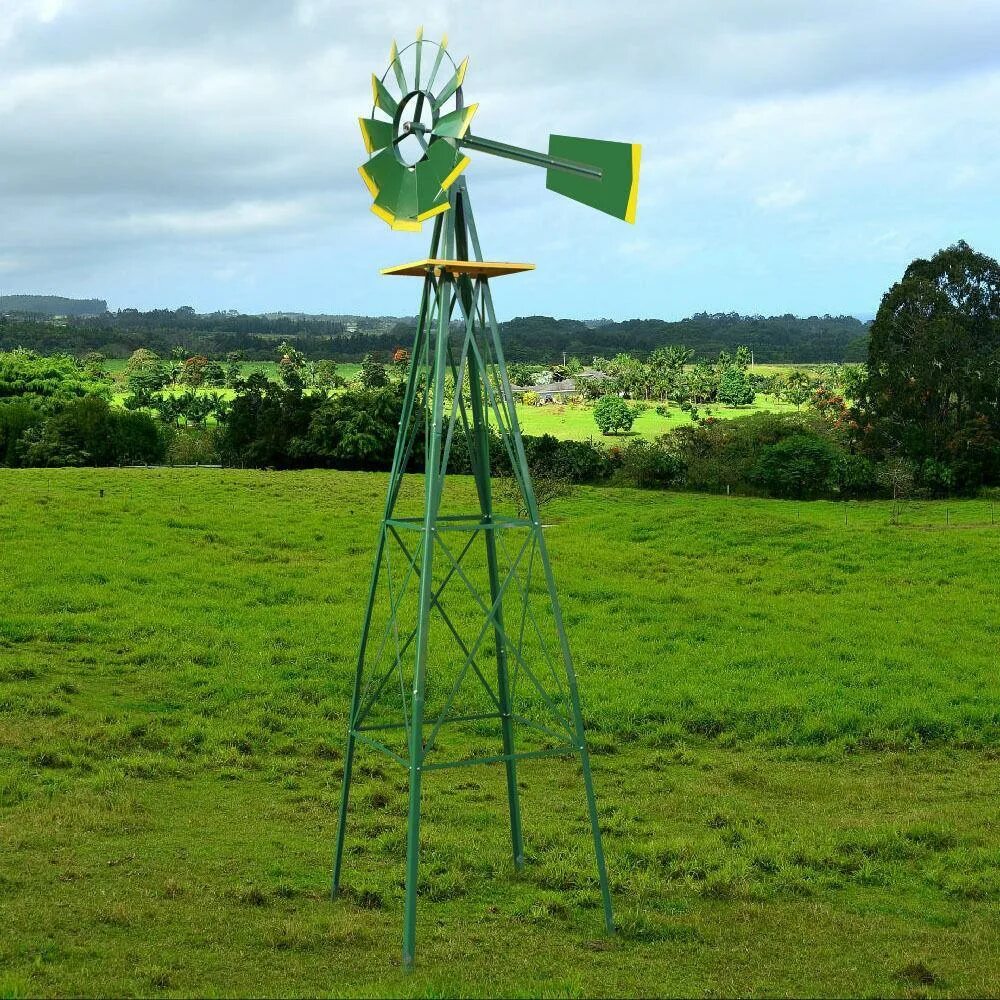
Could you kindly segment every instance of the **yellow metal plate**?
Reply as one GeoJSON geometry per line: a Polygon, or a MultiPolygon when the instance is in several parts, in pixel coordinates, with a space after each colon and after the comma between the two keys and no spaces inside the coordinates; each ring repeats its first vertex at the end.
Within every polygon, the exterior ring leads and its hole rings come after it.
{"type": "Polygon", "coordinates": [[[428,271],[440,270],[455,276],[464,274],[476,278],[483,277],[488,278],[533,270],[535,265],[526,263],[483,261],[472,261],[428,258],[382,269],[381,273],[385,275],[400,275],[424,277],[428,271]]]}

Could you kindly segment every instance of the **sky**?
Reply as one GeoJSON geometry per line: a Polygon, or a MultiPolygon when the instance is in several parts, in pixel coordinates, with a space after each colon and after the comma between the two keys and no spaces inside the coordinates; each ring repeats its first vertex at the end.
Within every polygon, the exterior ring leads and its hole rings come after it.
{"type": "Polygon", "coordinates": [[[869,317],[909,261],[960,240],[1000,257],[1000,7],[996,0],[631,0],[627,3],[549,0],[398,2],[335,0],[0,0],[0,291],[106,298],[111,306],[409,315],[416,311],[417,283],[378,275],[380,267],[426,256],[429,235],[394,232],[374,216],[357,168],[366,158],[356,119],[371,112],[370,74],[386,70],[391,40],[448,34],[451,55],[470,58],[463,91],[466,103],[479,102],[474,133],[544,151],[551,132],[643,144],[637,223],[632,226],[546,191],[544,170],[473,152],[466,175],[486,258],[535,262],[537,271],[499,279],[494,294],[500,318],[534,314],[581,318],[682,317],[700,311],[869,317]]]}

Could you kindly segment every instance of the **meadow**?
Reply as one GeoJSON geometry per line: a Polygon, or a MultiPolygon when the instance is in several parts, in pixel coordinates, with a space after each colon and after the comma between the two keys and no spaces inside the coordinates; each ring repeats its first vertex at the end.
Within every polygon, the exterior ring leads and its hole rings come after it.
{"type": "MultiPolygon", "coordinates": [[[[650,403],[637,415],[630,431],[626,434],[603,436],[594,421],[593,403],[571,402],[566,404],[554,403],[542,405],[518,405],[517,414],[523,433],[530,435],[550,434],[562,440],[600,440],[607,444],[624,443],[631,437],[655,438],[681,426],[691,425],[691,416],[677,405],[650,403]],[[657,413],[657,405],[666,410],[665,414],[657,413]]],[[[730,407],[714,404],[700,408],[702,416],[712,415],[719,419],[727,419],[745,416],[760,412],[795,412],[795,406],[778,400],[773,397],[762,395],[750,406],[730,407]]]]}
{"type": "MultiPolygon", "coordinates": [[[[990,502],[811,504],[581,486],[546,509],[547,532],[578,670],[619,929],[604,935],[578,771],[572,761],[526,761],[520,771],[528,865],[516,875],[509,862],[502,768],[442,770],[425,781],[417,967],[408,975],[399,968],[406,773],[386,758],[360,751],[341,899],[327,897],[344,736],[364,591],[387,477],[373,474],[199,470],[3,470],[0,491],[0,797],[0,995],[809,995],[950,996],[1000,993],[1000,692],[997,681],[1000,532],[990,502]]],[[[404,507],[420,502],[419,476],[405,487],[404,507]]],[[[456,479],[459,496],[472,504],[472,483],[456,479]]]]}

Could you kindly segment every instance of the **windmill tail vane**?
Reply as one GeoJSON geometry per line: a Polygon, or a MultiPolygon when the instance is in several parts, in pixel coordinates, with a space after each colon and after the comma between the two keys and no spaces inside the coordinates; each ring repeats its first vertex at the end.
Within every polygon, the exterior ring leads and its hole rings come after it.
{"type": "Polygon", "coordinates": [[[577,680],[508,374],[490,287],[491,279],[532,270],[532,264],[484,260],[465,177],[470,153],[485,153],[545,169],[547,189],[628,222],[635,220],[640,149],[639,145],[551,134],[546,154],[473,135],[469,129],[478,105],[464,105],[462,89],[468,60],[455,64],[443,42],[430,42],[418,31],[417,40],[400,51],[393,42],[386,73],[372,77],[373,110],[359,122],[369,158],[359,171],[373,198],[372,211],[396,230],[418,231],[426,220],[433,224],[428,258],[382,269],[382,274],[420,278],[422,291],[386,499],[374,555],[350,706],[332,884],[334,896],[340,888],[354,757],[359,747],[386,755],[409,773],[402,962],[414,963],[423,777],[442,769],[488,763],[504,765],[511,847],[515,868],[524,865],[518,769],[523,761],[548,757],[575,757],[580,765],[606,929],[613,931],[614,917],[577,680]],[[491,449],[498,449],[511,470],[516,498],[512,515],[494,504],[491,449]],[[423,456],[423,502],[419,513],[406,515],[397,508],[403,481],[416,456],[423,456]],[[462,441],[475,488],[471,511],[468,488],[448,489],[448,472],[455,469],[453,444],[462,441]],[[497,746],[468,753],[469,746],[480,748],[492,733],[497,746]]]}
{"type": "Polygon", "coordinates": [[[446,50],[446,38],[440,43],[427,41],[420,31],[416,41],[399,51],[394,41],[390,51],[390,65],[382,76],[372,75],[373,108],[369,117],[358,118],[364,144],[371,158],[358,169],[373,198],[372,211],[395,229],[419,231],[423,222],[448,209],[448,188],[471,162],[465,151],[484,153],[540,167],[546,170],[547,189],[633,224],[636,216],[641,145],[552,134],[545,154],[472,134],[471,126],[479,104],[464,105],[463,88],[468,59],[456,64],[446,50]]]}

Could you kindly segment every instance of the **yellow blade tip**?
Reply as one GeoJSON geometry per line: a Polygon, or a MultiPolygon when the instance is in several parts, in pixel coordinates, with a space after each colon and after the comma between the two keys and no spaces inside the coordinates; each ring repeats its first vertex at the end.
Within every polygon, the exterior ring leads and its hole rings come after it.
{"type": "Polygon", "coordinates": [[[359,166],[358,171],[370,193],[373,198],[378,197],[379,189],[371,177],[367,172],[364,166],[359,166]]]}
{"type": "Polygon", "coordinates": [[[446,49],[448,42],[448,36],[446,32],[442,37],[440,44],[440,48],[446,49]]]}
{"type": "Polygon", "coordinates": [[[393,226],[395,219],[393,215],[376,204],[373,204],[370,208],[373,213],[389,225],[393,226]]]}
{"type": "Polygon", "coordinates": [[[422,41],[424,32],[423,26],[422,25],[418,27],[416,35],[416,39],[418,42],[422,41]]]}
{"type": "Polygon", "coordinates": [[[367,153],[371,154],[373,151],[373,145],[369,135],[363,118],[359,116],[358,121],[367,153]]]}
{"type": "Polygon", "coordinates": [[[469,59],[467,55],[460,65],[457,72],[458,85],[461,86],[463,82],[469,59]]]}

